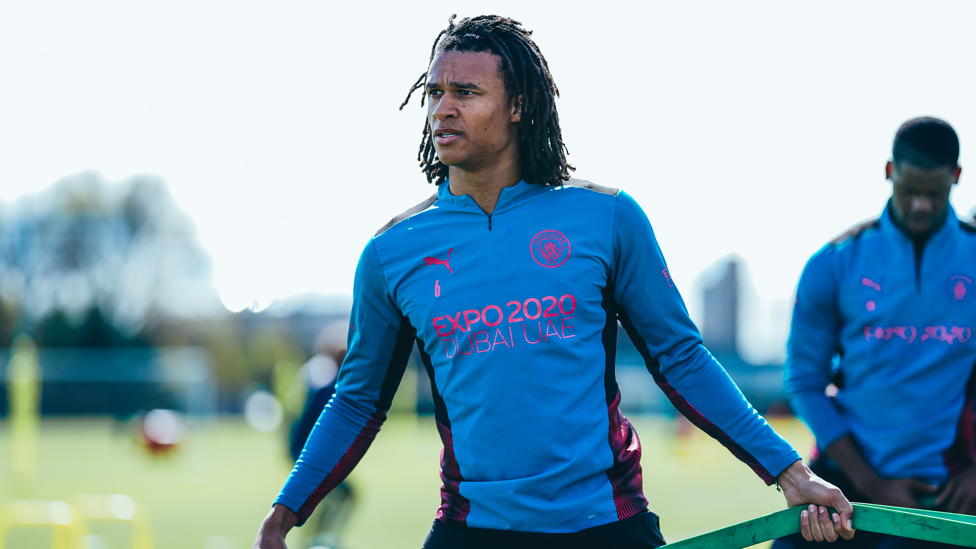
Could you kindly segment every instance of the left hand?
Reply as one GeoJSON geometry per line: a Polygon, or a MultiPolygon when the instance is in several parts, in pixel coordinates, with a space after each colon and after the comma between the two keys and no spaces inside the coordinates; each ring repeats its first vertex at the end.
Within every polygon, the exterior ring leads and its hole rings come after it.
{"type": "Polygon", "coordinates": [[[789,507],[810,504],[806,510],[801,513],[801,535],[808,541],[835,541],[839,536],[849,540],[855,535],[852,524],[853,506],[838,488],[815,475],[801,460],[797,460],[777,476],[777,480],[789,507]],[[831,515],[827,507],[833,507],[837,512],[831,515]]]}
{"type": "Polygon", "coordinates": [[[935,502],[935,507],[954,513],[976,515],[976,465],[972,465],[961,473],[951,478],[941,492],[935,502]]]}

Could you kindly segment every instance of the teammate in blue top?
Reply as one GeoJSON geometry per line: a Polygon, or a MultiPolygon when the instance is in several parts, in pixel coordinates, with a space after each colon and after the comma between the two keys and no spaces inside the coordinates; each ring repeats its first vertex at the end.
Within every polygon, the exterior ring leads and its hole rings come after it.
{"type": "Polygon", "coordinates": [[[441,466],[442,502],[424,548],[612,547],[621,549],[663,546],[656,515],[648,511],[641,480],[640,443],[636,432],[619,410],[620,395],[614,375],[616,332],[619,320],[645,358],[649,372],[682,413],[730,449],[768,484],[779,482],[790,506],[813,502],[800,521],[807,539],[850,537],[852,507],[840,491],[812,474],[795,451],[756,413],[705,347],[677,292],[646,216],[634,200],[621,191],[570,178],[554,102],[558,92],[538,47],[519,23],[496,15],[454,21],[436,39],[428,70],[410,90],[422,89],[429,111],[418,158],[429,180],[437,183],[437,194],[380,228],[364,250],[357,268],[348,354],[341,367],[337,387],[259,534],[255,547],[280,549],[289,528],[305,521],[319,500],[351,470],[369,446],[384,419],[415,342],[432,381],[436,422],[444,447],[441,466]]]}
{"type": "MultiPolygon", "coordinates": [[[[856,226],[821,249],[810,259],[800,279],[789,341],[786,382],[794,409],[816,435],[817,449],[812,469],[839,486],[854,500],[905,507],[935,507],[958,513],[976,514],[976,410],[974,406],[976,343],[972,338],[976,320],[976,226],[958,220],[948,199],[960,176],[958,138],[952,127],[942,120],[925,117],[906,121],[895,134],[892,158],[886,165],[886,176],[892,183],[892,195],[880,217],[856,226]]],[[[844,546],[879,547],[880,537],[863,533],[844,546]]],[[[922,542],[886,540],[882,547],[908,546],[923,547],[922,542]]],[[[774,547],[791,547],[784,539],[774,547]]]]}

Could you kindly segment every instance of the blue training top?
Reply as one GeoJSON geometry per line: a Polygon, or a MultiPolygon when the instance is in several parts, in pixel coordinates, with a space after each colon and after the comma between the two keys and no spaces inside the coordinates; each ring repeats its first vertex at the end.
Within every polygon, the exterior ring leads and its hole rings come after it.
{"type": "Polygon", "coordinates": [[[616,333],[619,319],[646,360],[651,375],[682,413],[726,446],[768,483],[799,456],[751,407],[715,359],[706,350],[673,283],[648,220],[637,204],[625,193],[574,179],[562,187],[522,183],[504,189],[492,214],[486,215],[469,195],[453,196],[443,183],[435,196],[391,221],[366,245],[356,272],[348,354],[341,367],[336,393],[323,413],[277,501],[296,512],[302,524],[322,497],[347,475],[366,450],[383,421],[415,340],[432,382],[437,426],[444,445],[441,464],[442,502],[436,517],[448,523],[514,531],[573,532],[636,515],[648,506],[641,486],[640,443],[631,423],[618,411],[620,396],[614,374],[616,333]]]}
{"type": "Polygon", "coordinates": [[[821,451],[848,433],[857,441],[867,461],[881,477],[914,478],[936,484],[976,458],[972,388],[966,388],[976,361],[976,343],[972,339],[976,316],[976,227],[960,222],[950,206],[947,220],[930,238],[917,259],[913,243],[891,220],[889,205],[879,218],[856,227],[815,253],[806,266],[799,283],[788,347],[786,385],[797,413],[811,427],[821,451]],[[824,390],[839,373],[843,376],[836,398],[827,397],[824,390]]]}

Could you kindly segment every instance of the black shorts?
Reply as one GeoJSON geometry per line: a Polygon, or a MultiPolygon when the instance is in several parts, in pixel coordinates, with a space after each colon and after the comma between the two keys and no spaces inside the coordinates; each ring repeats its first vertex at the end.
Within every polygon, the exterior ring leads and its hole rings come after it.
{"type": "Polygon", "coordinates": [[[644,511],[632,517],[611,523],[582,530],[575,533],[550,533],[520,532],[485,529],[453,525],[435,520],[422,549],[648,549],[663,546],[665,542],[660,532],[658,516],[652,512],[644,511]]]}

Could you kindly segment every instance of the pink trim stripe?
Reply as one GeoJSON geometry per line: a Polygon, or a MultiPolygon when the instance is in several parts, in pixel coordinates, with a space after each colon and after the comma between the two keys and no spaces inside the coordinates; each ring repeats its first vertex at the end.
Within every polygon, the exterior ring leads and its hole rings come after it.
{"type": "Polygon", "coordinates": [[[965,401],[957,426],[956,437],[951,447],[945,451],[943,455],[944,461],[950,476],[956,475],[976,461],[976,399],[970,397],[965,401]]]}
{"type": "Polygon", "coordinates": [[[376,412],[371,417],[363,429],[347,450],[344,455],[330,472],[309,496],[296,513],[299,520],[298,524],[304,524],[320,501],[344,479],[361,459],[374,439],[386,417],[386,412],[376,412]]]}
{"type": "Polygon", "coordinates": [[[735,442],[732,438],[699,412],[673,387],[666,382],[656,382],[661,388],[675,407],[690,421],[703,431],[726,447],[735,457],[747,465],[768,485],[774,484],[776,480],[774,476],[760,464],[756,458],[735,442]]]}
{"type": "Polygon", "coordinates": [[[642,489],[642,472],[640,463],[641,447],[637,433],[630,422],[619,410],[621,395],[618,389],[614,400],[608,407],[609,430],[608,439],[614,458],[614,465],[606,472],[612,487],[613,497],[619,519],[624,519],[635,515],[647,508],[647,502],[642,489]]]}
{"type": "Polygon", "coordinates": [[[443,444],[443,449],[441,453],[441,467],[440,474],[443,484],[441,490],[441,504],[435,517],[445,523],[457,525],[466,525],[466,518],[470,510],[470,503],[459,491],[459,483],[464,480],[455,456],[453,446],[453,438],[451,429],[437,420],[436,424],[443,444]]]}

